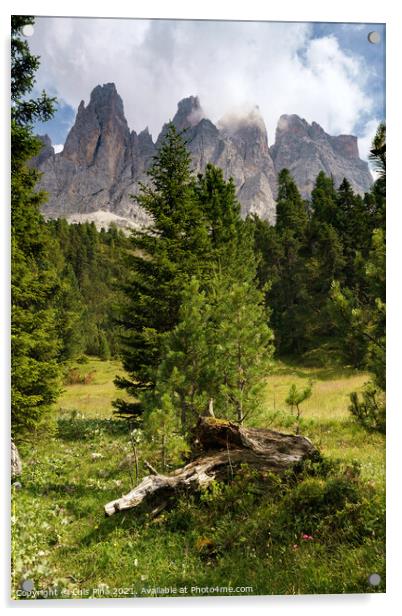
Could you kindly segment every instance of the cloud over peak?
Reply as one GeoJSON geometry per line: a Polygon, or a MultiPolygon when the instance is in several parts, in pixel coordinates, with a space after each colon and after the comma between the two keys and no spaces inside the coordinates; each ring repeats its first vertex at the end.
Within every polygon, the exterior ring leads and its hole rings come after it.
{"type": "Polygon", "coordinates": [[[199,96],[206,117],[215,122],[237,108],[252,108],[257,104],[268,129],[268,142],[272,143],[278,118],[283,114],[298,114],[309,122],[316,121],[330,134],[351,133],[362,120],[371,121],[372,103],[367,87],[370,72],[362,56],[348,53],[333,35],[314,36],[312,24],[294,23],[97,19],[65,18],[37,18],[34,35],[29,42],[32,50],[41,56],[41,65],[37,77],[37,85],[53,93],[68,104],[76,108],[83,97],[88,102],[91,90],[99,83],[114,82],[123,100],[129,127],[139,132],[147,125],[155,139],[164,122],[176,114],[177,102],[193,92],[199,96]]]}

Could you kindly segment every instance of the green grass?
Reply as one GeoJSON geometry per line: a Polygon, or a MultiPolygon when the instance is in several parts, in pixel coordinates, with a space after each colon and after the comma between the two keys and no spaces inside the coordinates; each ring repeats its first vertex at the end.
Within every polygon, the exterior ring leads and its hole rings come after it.
{"type": "Polygon", "coordinates": [[[350,403],[349,396],[351,392],[360,390],[369,379],[369,375],[352,369],[344,368],[296,368],[280,364],[276,368],[268,380],[263,413],[258,419],[259,425],[269,422],[271,428],[294,428],[295,424],[285,402],[290,386],[294,383],[298,388],[313,380],[313,392],[311,398],[302,404],[302,433],[311,439],[324,455],[341,459],[346,462],[356,460],[360,463],[363,478],[374,483],[379,489],[383,489],[385,482],[385,440],[383,435],[375,432],[369,433],[355,422],[348,409],[350,403]]]}
{"type": "MultiPolygon", "coordinates": [[[[175,508],[152,520],[143,512],[131,511],[106,519],[102,510],[105,503],[130,490],[132,483],[132,467],[123,461],[131,451],[127,425],[112,416],[111,402],[116,395],[112,378],[123,371],[118,362],[91,361],[78,366],[82,374],[94,373],[92,383],[66,386],[56,411],[54,429],[38,434],[31,444],[20,445],[24,466],[21,489],[13,489],[13,542],[14,564],[13,591],[15,596],[23,580],[32,579],[37,590],[60,597],[164,595],[164,587],[187,588],[182,594],[199,596],[204,593],[190,588],[251,586],[255,594],[337,593],[350,592],[385,592],[383,521],[384,499],[384,436],[363,430],[353,422],[347,409],[349,393],[363,385],[368,375],[348,370],[300,368],[280,364],[268,379],[264,407],[253,423],[291,432],[295,423],[284,403],[290,384],[305,385],[311,377],[315,381],[312,398],[303,405],[302,432],[318,445],[327,460],[340,459],[340,466],[314,479],[302,476],[296,486],[285,481],[253,492],[246,477],[226,488],[207,493],[198,501],[183,495],[175,508]],[[343,479],[354,461],[361,465],[361,479],[351,479],[352,496],[348,496],[349,484],[343,479]],[[367,579],[372,572],[379,572],[383,579],[379,587],[369,587],[367,579]],[[301,532],[311,532],[313,540],[303,541],[301,532]],[[335,505],[327,496],[337,490],[335,505]],[[311,502],[313,507],[311,516],[307,515],[311,502]]],[[[140,453],[158,465],[158,457],[149,450],[140,453]]],[[[233,590],[218,590],[208,594],[238,594],[233,590]]],[[[147,473],[141,464],[140,473],[147,473]]]]}
{"type": "Polygon", "coordinates": [[[120,362],[113,360],[105,361],[95,358],[89,358],[87,363],[74,365],[78,370],[81,375],[92,374],[93,380],[88,384],[66,385],[57,405],[62,409],[74,409],[79,411],[90,417],[110,417],[112,409],[112,401],[117,397],[127,399],[125,392],[116,389],[113,382],[115,376],[124,374],[120,362]]]}

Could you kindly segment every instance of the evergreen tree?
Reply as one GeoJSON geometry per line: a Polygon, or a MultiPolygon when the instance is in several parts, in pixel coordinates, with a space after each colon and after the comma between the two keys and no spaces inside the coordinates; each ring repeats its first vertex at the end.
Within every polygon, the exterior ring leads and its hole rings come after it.
{"type": "Polygon", "coordinates": [[[240,204],[236,197],[236,189],[232,178],[225,182],[222,169],[208,163],[204,173],[198,175],[195,187],[195,197],[203,216],[202,222],[205,226],[207,234],[207,240],[205,244],[203,257],[204,271],[208,272],[210,263],[219,263],[222,268],[228,267],[240,277],[244,275],[244,266],[247,273],[249,261],[254,259],[253,238],[253,230],[248,221],[242,220],[240,212],[240,204]]]}
{"type": "Polygon", "coordinates": [[[110,348],[108,341],[105,334],[101,331],[99,334],[98,354],[101,359],[105,360],[109,360],[111,355],[110,348]]]}
{"type": "Polygon", "coordinates": [[[291,230],[297,238],[302,238],[308,222],[307,208],[293,179],[288,169],[282,169],[278,176],[278,194],[276,214],[276,227],[279,234],[283,232],[291,230]]]}
{"type": "MultiPolygon", "coordinates": [[[[342,286],[338,282],[334,282],[331,296],[334,312],[341,333],[345,339],[359,340],[361,353],[361,364],[373,373],[372,379],[366,384],[361,396],[355,392],[351,394],[351,412],[361,424],[370,429],[385,431],[385,297],[385,230],[384,225],[373,230],[369,250],[362,269],[362,281],[359,288],[342,286]]],[[[371,192],[369,203],[377,202],[378,207],[372,209],[376,214],[385,208],[385,158],[386,154],[385,137],[385,127],[380,126],[373,143],[372,155],[377,157],[377,165],[384,172],[375,183],[371,192]]],[[[374,220],[385,222],[385,218],[374,216],[374,220]]]]}
{"type": "MultiPolygon", "coordinates": [[[[142,412],[148,401],[160,390],[162,382],[175,383],[177,400],[185,400],[180,411],[184,427],[200,410],[200,400],[204,400],[202,384],[208,370],[204,367],[197,377],[198,358],[203,344],[201,336],[196,345],[194,329],[199,321],[194,315],[193,323],[186,312],[182,313],[183,298],[193,276],[198,280],[201,294],[208,293],[203,310],[209,305],[211,290],[211,271],[219,270],[233,283],[251,284],[256,272],[256,263],[251,224],[242,220],[233,182],[224,180],[222,171],[210,165],[196,179],[191,175],[189,156],[182,137],[178,135],[174,126],[169,125],[164,142],[149,172],[152,183],[143,187],[137,200],[152,217],[153,223],[150,228],[133,235],[132,244],[134,251],[130,259],[131,279],[125,287],[127,303],[123,306],[121,324],[124,329],[122,344],[124,366],[132,379],[117,379],[116,384],[141,400],[139,405],[130,405],[117,400],[116,407],[121,411],[142,412]],[[187,357],[183,356],[182,340],[187,340],[187,357]],[[180,380],[185,372],[187,378],[180,386],[180,380]]],[[[190,315],[197,307],[190,304],[187,308],[190,315]]],[[[220,308],[216,302],[213,308],[217,314],[220,308]]],[[[198,298],[201,303],[201,297],[195,292],[194,301],[198,298]]],[[[198,319],[206,318],[204,311],[198,319]]],[[[230,287],[225,285],[225,290],[229,293],[230,287]]]]}
{"type": "Polygon", "coordinates": [[[275,226],[271,225],[268,221],[259,219],[256,215],[249,218],[249,224],[251,224],[253,230],[254,246],[257,262],[257,276],[260,288],[264,288],[267,284],[272,285],[280,280],[280,263],[282,255],[282,247],[275,226]]]}
{"type": "MultiPolygon", "coordinates": [[[[148,173],[151,183],[142,185],[140,194],[136,197],[137,203],[151,216],[152,224],[147,228],[132,234],[132,252],[129,264],[131,277],[124,286],[126,300],[121,307],[121,316],[119,322],[122,327],[121,346],[124,366],[131,379],[116,378],[117,387],[125,389],[134,397],[140,392],[154,387],[155,371],[161,360],[161,344],[164,333],[172,330],[177,323],[183,289],[191,275],[205,268],[205,255],[208,243],[208,231],[203,214],[195,197],[194,181],[190,169],[190,157],[183,138],[171,122],[167,129],[164,141],[148,173]]],[[[118,400],[114,403],[118,410],[124,412],[135,412],[137,407],[118,400]]]]}
{"type": "Polygon", "coordinates": [[[374,166],[375,171],[377,175],[374,187],[376,191],[380,192],[385,198],[386,176],[386,126],[384,122],[381,122],[378,127],[371,148],[369,157],[374,166]]]}
{"type": "Polygon", "coordinates": [[[164,335],[162,359],[157,371],[155,381],[155,389],[146,399],[148,408],[165,406],[168,412],[173,411],[176,418],[176,427],[185,437],[200,415],[205,413],[209,397],[214,397],[217,389],[215,380],[214,363],[212,359],[212,350],[209,346],[209,337],[207,333],[214,306],[207,299],[206,292],[201,289],[199,280],[193,276],[183,291],[178,323],[172,331],[164,335]]]}
{"type": "Polygon", "coordinates": [[[328,298],[333,280],[342,278],[345,264],[342,242],[336,229],[338,212],[337,207],[337,192],[334,187],[333,180],[320,171],[317,177],[312,193],[311,202],[311,215],[306,236],[306,244],[304,249],[305,261],[305,274],[307,297],[305,308],[305,340],[306,350],[311,358],[321,361],[330,359],[332,354],[338,352],[334,343],[335,329],[328,314],[328,298]]]}
{"type": "Polygon", "coordinates": [[[263,292],[257,289],[255,283],[255,270],[252,262],[249,262],[249,276],[241,279],[223,271],[219,273],[212,279],[210,292],[213,299],[213,309],[210,326],[207,331],[209,335],[208,346],[211,350],[211,358],[215,373],[214,377],[217,387],[216,399],[218,414],[242,423],[256,411],[261,402],[261,394],[268,374],[273,353],[273,334],[268,325],[263,292]]]}
{"type": "Polygon", "coordinates": [[[334,184],[333,179],[326,176],[323,171],[320,171],[316,179],[314,187],[311,196],[311,200],[312,220],[321,223],[326,223],[336,227],[337,223],[338,210],[337,203],[337,193],[334,184]]]}
{"type": "Polygon", "coordinates": [[[188,286],[184,289],[178,324],[172,331],[166,334],[163,349],[163,358],[157,372],[155,390],[145,398],[149,409],[160,408],[164,405],[174,410],[182,432],[186,437],[194,426],[199,416],[205,414],[212,404],[216,417],[224,417],[241,423],[255,413],[261,401],[261,395],[269,369],[273,350],[272,333],[267,324],[263,293],[256,289],[253,279],[239,281],[232,277],[232,272],[216,269],[203,290],[197,278],[192,278],[188,286]]]}
{"type": "Polygon", "coordinates": [[[45,198],[43,193],[34,191],[39,173],[26,165],[29,159],[38,153],[41,143],[32,135],[32,124],[36,119],[47,120],[53,113],[53,101],[44,93],[37,99],[27,99],[32,88],[39,63],[39,58],[30,54],[29,48],[21,33],[23,26],[34,22],[33,17],[13,16],[11,42],[11,89],[12,99],[11,122],[11,220],[12,242],[11,258],[12,264],[12,329],[11,333],[12,355],[12,401],[11,406],[13,435],[18,437],[23,431],[36,427],[58,396],[60,370],[57,362],[60,350],[56,324],[56,311],[53,301],[59,287],[57,272],[51,261],[52,245],[39,209],[45,198]]]}
{"type": "Polygon", "coordinates": [[[56,321],[56,326],[57,336],[60,342],[60,346],[58,358],[60,362],[64,363],[80,355],[84,350],[84,333],[82,320],[84,311],[83,303],[77,280],[70,264],[65,262],[62,256],[62,267],[58,270],[59,274],[59,287],[55,297],[56,321]]]}
{"type": "Polygon", "coordinates": [[[307,208],[288,170],[283,168],[278,177],[278,197],[276,226],[275,231],[278,239],[277,246],[280,250],[277,273],[277,280],[273,283],[271,292],[272,324],[274,328],[277,348],[281,354],[301,354],[305,349],[305,329],[306,313],[305,309],[308,302],[304,260],[308,222],[307,208]]]}
{"type": "MultiPolygon", "coordinates": [[[[12,105],[11,114],[12,122],[22,127],[31,127],[34,120],[38,120],[45,121],[51,118],[54,112],[54,108],[55,98],[51,98],[43,91],[41,95],[35,99],[28,99],[27,95],[31,92],[35,81],[35,74],[40,64],[40,58],[31,54],[29,48],[27,41],[22,38],[22,30],[25,25],[34,25],[34,17],[28,16],[13,15],[11,21],[11,95],[12,105]]],[[[30,152],[27,153],[29,158],[30,152]]]]}

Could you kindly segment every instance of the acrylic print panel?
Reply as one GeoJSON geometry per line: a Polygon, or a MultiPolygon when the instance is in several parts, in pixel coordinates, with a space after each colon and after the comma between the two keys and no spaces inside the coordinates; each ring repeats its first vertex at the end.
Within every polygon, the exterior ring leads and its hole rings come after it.
{"type": "Polygon", "coordinates": [[[32,599],[189,597],[385,592],[385,275],[384,264],[385,190],[385,28],[384,24],[256,22],[19,17],[12,19],[12,275],[13,279],[12,490],[12,598],[32,599]]]}

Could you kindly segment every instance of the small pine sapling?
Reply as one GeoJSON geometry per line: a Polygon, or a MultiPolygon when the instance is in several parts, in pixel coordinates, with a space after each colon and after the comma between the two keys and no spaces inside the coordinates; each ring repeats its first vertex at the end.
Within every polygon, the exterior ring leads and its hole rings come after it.
{"type": "Polygon", "coordinates": [[[295,384],[292,384],[289,390],[288,395],[285,401],[286,403],[291,409],[292,415],[296,407],[296,434],[300,434],[300,426],[301,412],[300,405],[305,401],[311,397],[313,385],[311,380],[305,389],[298,390],[295,384]]]}

